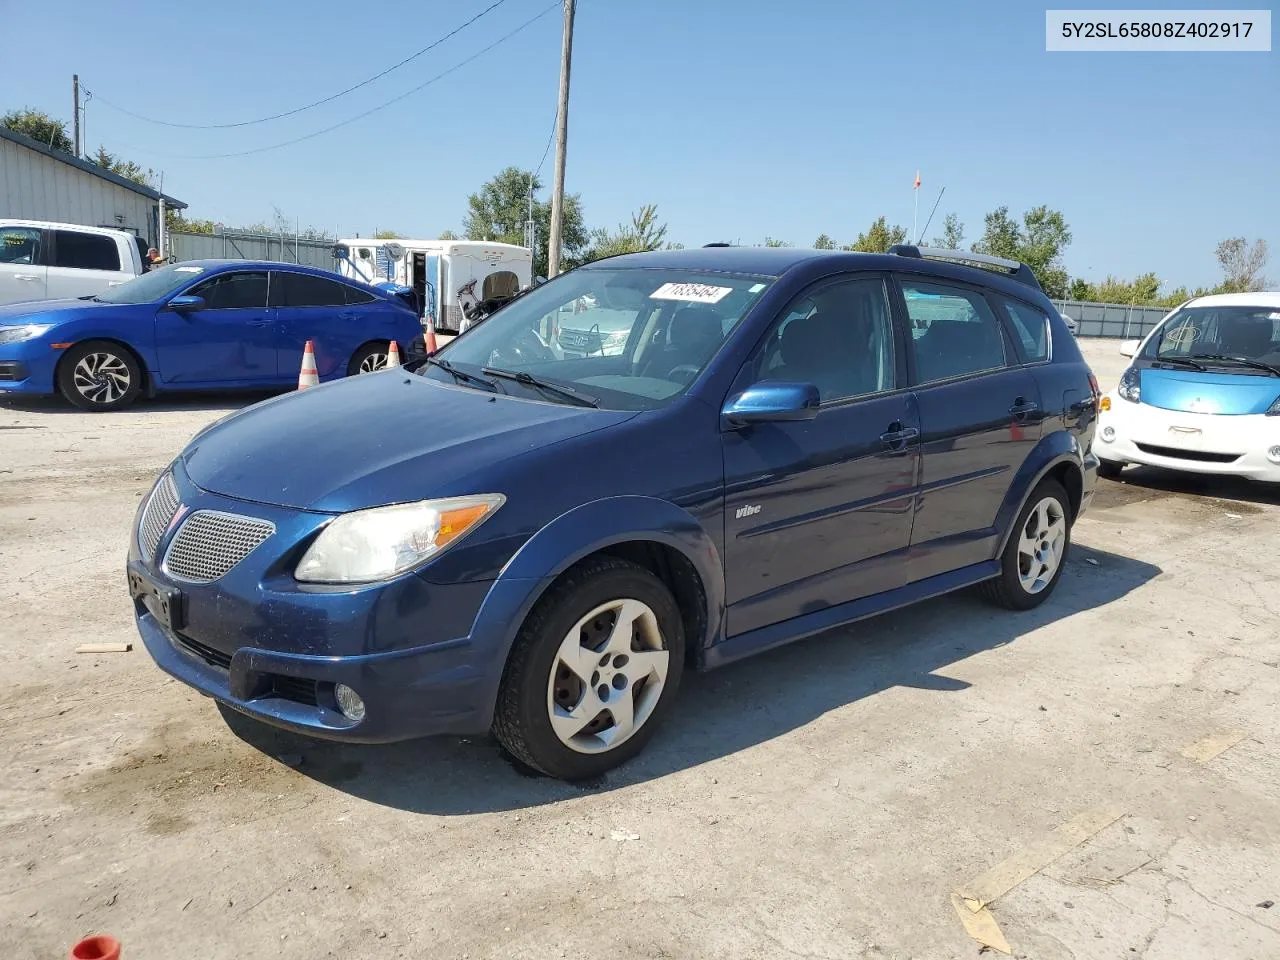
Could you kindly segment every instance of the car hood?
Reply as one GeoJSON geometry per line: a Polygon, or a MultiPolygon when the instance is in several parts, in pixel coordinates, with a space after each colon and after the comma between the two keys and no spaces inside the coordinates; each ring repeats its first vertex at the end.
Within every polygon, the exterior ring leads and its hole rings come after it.
{"type": "Polygon", "coordinates": [[[89,312],[114,305],[76,299],[19,302],[0,306],[0,326],[22,325],[34,322],[55,322],[69,320],[89,312]]]}
{"type": "Polygon", "coordinates": [[[549,445],[624,422],[636,414],[531,401],[441,384],[401,370],[359,376],[255,404],[196,435],[182,455],[189,478],[202,489],[230,497],[321,512],[340,512],[434,497],[495,492],[496,473],[503,462],[549,445]]]}
{"type": "Polygon", "coordinates": [[[1141,372],[1140,393],[1143,403],[1169,410],[1226,415],[1253,415],[1266,413],[1280,395],[1280,379],[1262,374],[1256,375],[1147,368],[1141,372]]]}

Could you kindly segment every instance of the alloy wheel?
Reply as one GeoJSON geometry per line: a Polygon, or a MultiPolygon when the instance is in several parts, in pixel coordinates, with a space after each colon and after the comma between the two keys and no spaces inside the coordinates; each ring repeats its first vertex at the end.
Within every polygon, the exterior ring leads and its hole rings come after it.
{"type": "Polygon", "coordinates": [[[388,365],[388,354],[383,352],[369,354],[364,357],[359,364],[358,373],[361,374],[375,372],[381,370],[386,369],[388,365]]]}
{"type": "Polygon", "coordinates": [[[1018,557],[1018,574],[1022,588],[1029,594],[1038,594],[1052,582],[1062,562],[1067,536],[1067,524],[1063,506],[1056,497],[1045,497],[1032,510],[1019,534],[1018,557]]]}
{"type": "Polygon", "coordinates": [[[102,405],[114,403],[124,396],[131,386],[131,375],[125,361],[116,354],[105,352],[95,352],[86,355],[77,363],[73,371],[73,382],[77,391],[90,402],[102,405]]]}

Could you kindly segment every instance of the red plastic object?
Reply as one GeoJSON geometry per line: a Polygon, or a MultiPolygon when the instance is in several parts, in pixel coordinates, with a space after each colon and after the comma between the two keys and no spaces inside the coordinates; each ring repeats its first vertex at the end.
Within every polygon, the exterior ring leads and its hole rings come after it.
{"type": "Polygon", "coordinates": [[[121,952],[121,943],[113,937],[105,935],[96,935],[84,939],[73,946],[69,954],[69,960],[120,960],[121,952]]]}

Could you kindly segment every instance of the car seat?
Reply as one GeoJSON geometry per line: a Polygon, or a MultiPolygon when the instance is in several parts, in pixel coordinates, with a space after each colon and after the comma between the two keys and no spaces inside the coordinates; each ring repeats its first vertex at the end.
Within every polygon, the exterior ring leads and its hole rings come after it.
{"type": "Polygon", "coordinates": [[[666,343],[657,354],[643,364],[641,375],[654,378],[689,382],[714,354],[723,340],[723,322],[719,314],[713,309],[703,306],[688,306],[677,312],[671,320],[666,343]],[[681,370],[681,375],[671,376],[676,370],[681,370]]]}

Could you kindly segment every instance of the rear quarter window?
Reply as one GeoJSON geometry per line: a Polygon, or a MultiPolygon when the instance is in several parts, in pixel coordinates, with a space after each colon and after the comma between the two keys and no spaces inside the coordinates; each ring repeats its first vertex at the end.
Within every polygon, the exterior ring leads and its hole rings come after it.
{"type": "Polygon", "coordinates": [[[1049,357],[1049,318],[1044,312],[1030,305],[1002,297],[996,297],[999,307],[1006,316],[1022,347],[1024,355],[1029,362],[1046,361],[1049,357]]]}

